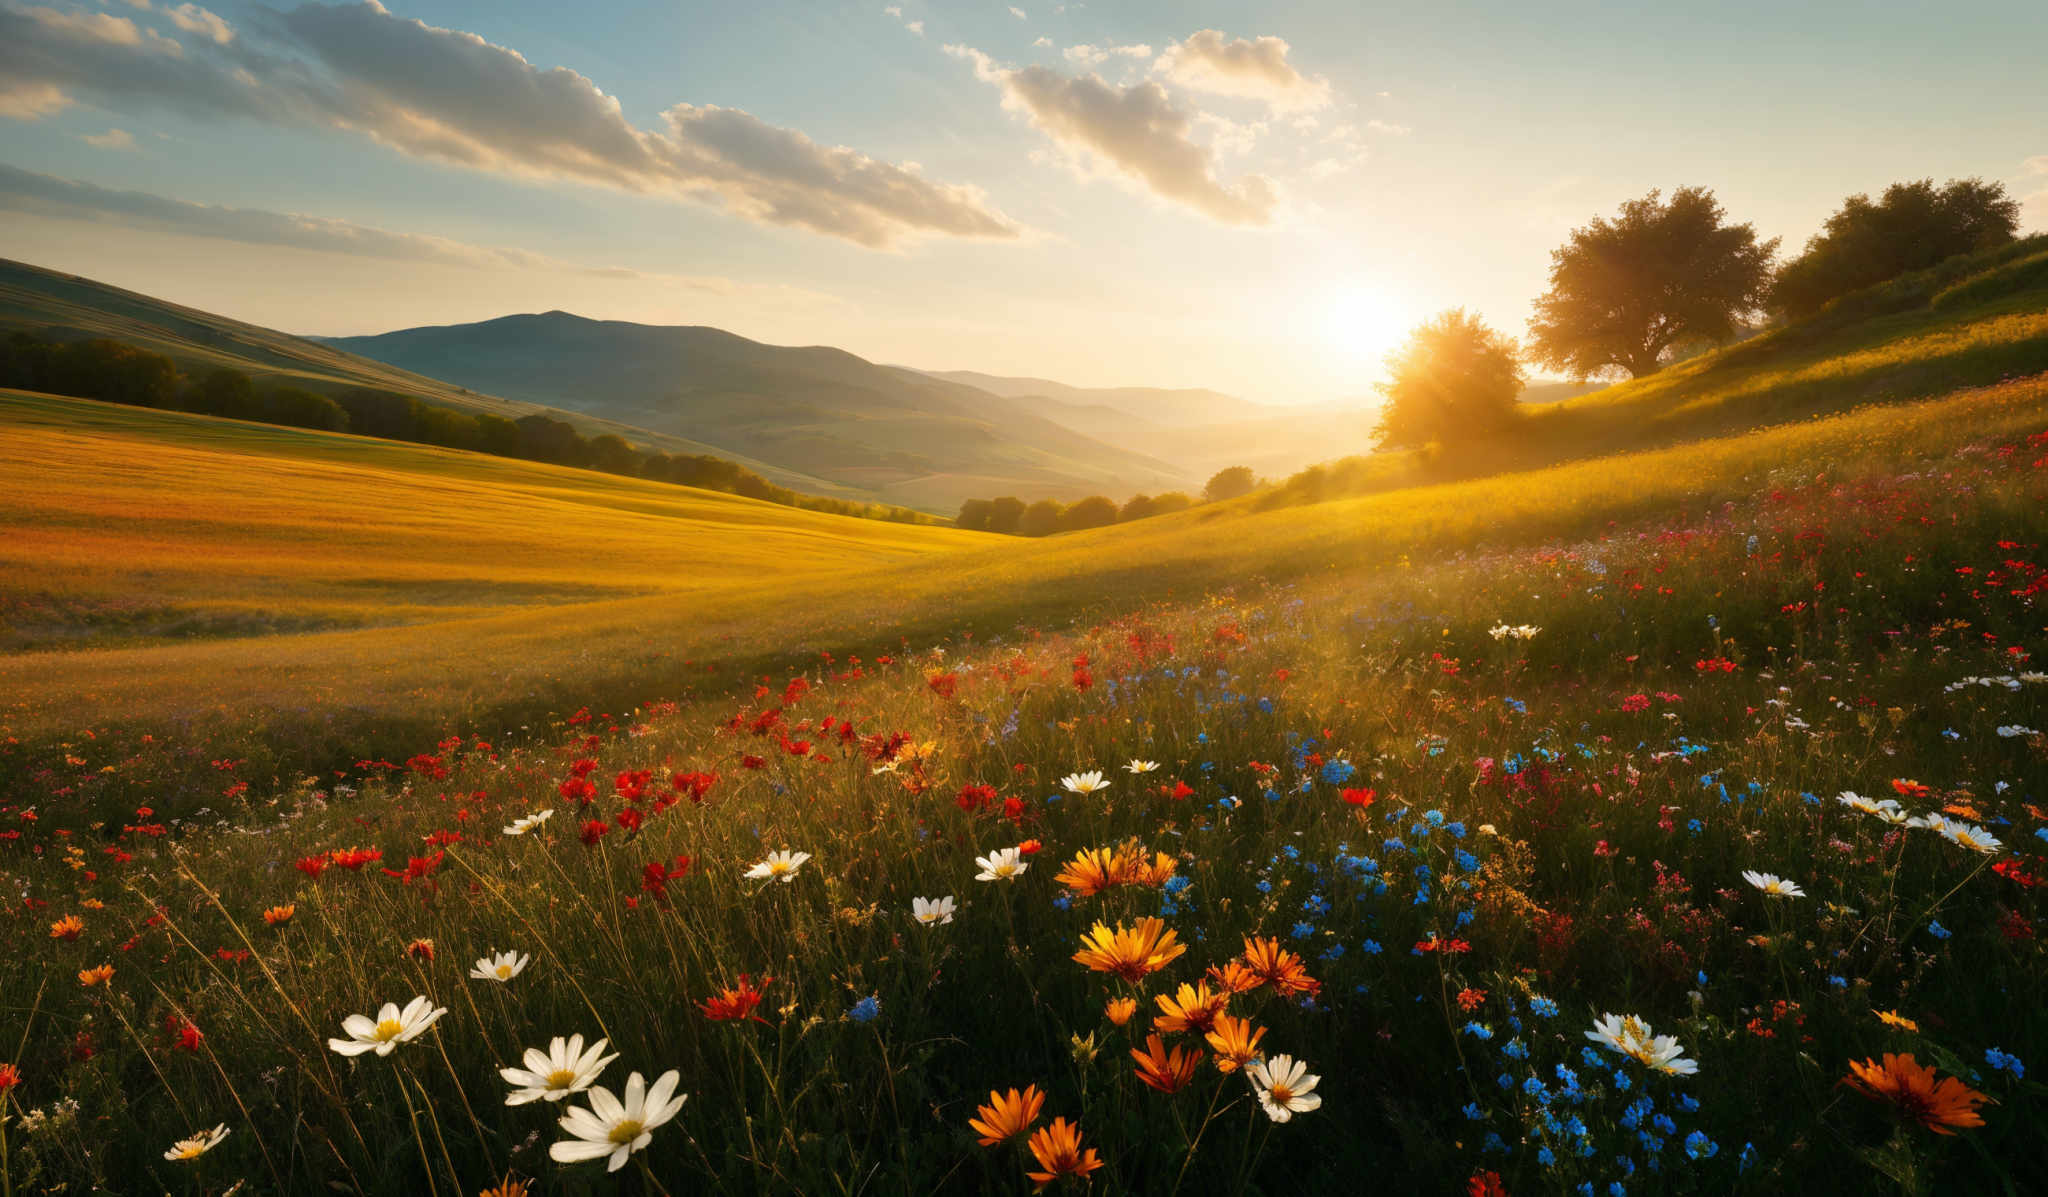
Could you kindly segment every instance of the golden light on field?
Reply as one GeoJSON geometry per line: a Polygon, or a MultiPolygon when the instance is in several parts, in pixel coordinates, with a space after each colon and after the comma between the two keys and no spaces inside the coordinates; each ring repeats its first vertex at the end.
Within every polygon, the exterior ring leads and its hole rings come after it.
{"type": "Polygon", "coordinates": [[[1398,344],[1414,319],[1394,296],[1382,289],[1368,284],[1345,284],[1318,292],[1304,314],[1316,331],[1318,340],[1349,366],[1377,369],[1385,355],[1398,344]]]}

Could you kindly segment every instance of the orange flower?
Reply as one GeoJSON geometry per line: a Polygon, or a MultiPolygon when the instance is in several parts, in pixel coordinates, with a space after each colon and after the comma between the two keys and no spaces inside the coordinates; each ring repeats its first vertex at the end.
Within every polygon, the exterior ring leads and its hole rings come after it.
{"type": "Polygon", "coordinates": [[[1983,1120],[1975,1108],[1991,1099],[1986,1095],[1971,1089],[1956,1077],[1942,1078],[1937,1084],[1935,1067],[1919,1065],[1912,1054],[1884,1053],[1881,1064],[1869,1059],[1850,1063],[1850,1074],[1841,1082],[1873,1099],[1892,1102],[1900,1116],[1916,1122],[1937,1134],[1953,1135],[1953,1127],[1982,1126],[1983,1120]]]}
{"type": "Polygon", "coordinates": [[[88,988],[110,981],[115,971],[111,964],[104,964],[79,971],[77,975],[80,985],[88,988]]]}
{"type": "Polygon", "coordinates": [[[0,1095],[4,1095],[20,1083],[21,1077],[15,1066],[10,1063],[0,1062],[0,1095]]]}
{"type": "Polygon", "coordinates": [[[528,1197],[530,1190],[525,1181],[513,1179],[508,1175],[495,1186],[481,1191],[478,1197],[528,1197]]]}
{"type": "Polygon", "coordinates": [[[1080,1147],[1081,1135],[1078,1125],[1069,1123],[1062,1116],[1033,1134],[1027,1145],[1044,1172],[1026,1172],[1039,1189],[1062,1176],[1074,1176],[1085,1180],[1104,1164],[1094,1148],[1084,1150],[1080,1147]]]}
{"type": "Polygon", "coordinates": [[[1462,1010],[1469,1012],[1476,1010],[1484,1003],[1487,996],[1486,990],[1468,987],[1461,990],[1456,996],[1457,1003],[1462,1010]]]}
{"type": "Polygon", "coordinates": [[[756,1012],[764,997],[763,990],[775,980],[770,976],[765,976],[757,987],[748,974],[741,974],[737,987],[726,987],[719,995],[699,1001],[700,1008],[707,1017],[715,1021],[740,1021],[750,1019],[767,1024],[756,1012]]]}
{"type": "Polygon", "coordinates": [[[1320,992],[1320,982],[1309,976],[1299,955],[1282,948],[1277,939],[1258,939],[1246,937],[1243,957],[1246,967],[1264,984],[1270,984],[1284,997],[1320,992]]]}
{"type": "Polygon", "coordinates": [[[407,945],[406,952],[412,956],[430,961],[435,958],[435,945],[431,939],[423,938],[416,938],[407,945]]]}
{"type": "Polygon", "coordinates": [[[74,941],[79,938],[84,928],[82,920],[77,915],[67,915],[50,924],[50,934],[52,938],[74,941]]]}
{"type": "Polygon", "coordinates": [[[1227,1014],[1218,1014],[1214,1028],[1204,1036],[1216,1054],[1215,1063],[1220,1072],[1229,1073],[1237,1070],[1258,1056],[1258,1045],[1265,1032],[1265,1028],[1253,1026],[1248,1019],[1237,1018],[1227,1014]]]}
{"type": "Polygon", "coordinates": [[[1876,1017],[1886,1025],[1893,1028],[1910,1032],[1917,1032],[1919,1027],[1916,1021],[1893,1011],[1876,1011],[1876,1017]]]}
{"type": "Polygon", "coordinates": [[[1177,942],[1177,935],[1158,918],[1140,918],[1134,928],[1126,928],[1120,922],[1114,930],[1099,921],[1083,939],[1083,949],[1073,955],[1073,959],[1093,971],[1109,973],[1134,984],[1186,953],[1186,946],[1177,942]]]}
{"type": "Polygon", "coordinates": [[[1136,999],[1128,997],[1110,999],[1105,1005],[1105,1014],[1112,1023],[1119,1027],[1125,1026],[1134,1014],[1137,1006],[1136,999]]]}
{"type": "Polygon", "coordinates": [[[288,923],[295,916],[295,904],[285,904],[266,909],[263,913],[263,918],[266,924],[273,927],[288,923]]]}
{"type": "Polygon", "coordinates": [[[1155,1033],[1148,1036],[1145,1049],[1131,1049],[1131,1055],[1137,1063],[1137,1075],[1143,1083],[1163,1093],[1174,1094],[1191,1082],[1202,1059],[1200,1050],[1188,1050],[1177,1046],[1169,1052],[1165,1049],[1160,1035],[1155,1033]]]}
{"type": "Polygon", "coordinates": [[[1145,864],[1141,853],[1134,857],[1130,870],[1130,878],[1133,882],[1158,887],[1173,877],[1178,864],[1172,856],[1162,852],[1155,854],[1153,861],[1149,866],[1145,864]]]}
{"type": "Polygon", "coordinates": [[[1205,979],[1194,987],[1183,982],[1174,996],[1158,995],[1155,1000],[1162,1013],[1154,1019],[1153,1028],[1160,1032],[1175,1033],[1192,1029],[1199,1032],[1207,1032],[1225,1008],[1231,994],[1226,990],[1220,993],[1211,990],[1205,979]]]}
{"type": "Polygon", "coordinates": [[[978,1117],[969,1120],[969,1125],[979,1136],[980,1146],[993,1146],[1027,1131],[1041,1113],[1045,1098],[1043,1093],[1033,1084],[1021,1091],[1013,1088],[1006,1094],[991,1090],[988,1104],[978,1106],[978,1117]]]}
{"type": "Polygon", "coordinates": [[[1080,897],[1092,896],[1124,880],[1127,864],[1120,850],[1107,848],[1081,849],[1068,864],[1056,875],[1055,880],[1080,897]]]}
{"type": "Polygon", "coordinates": [[[1207,970],[1207,978],[1233,995],[1249,992],[1258,988],[1263,984],[1263,980],[1239,961],[1233,960],[1220,967],[1212,966],[1207,970]]]}

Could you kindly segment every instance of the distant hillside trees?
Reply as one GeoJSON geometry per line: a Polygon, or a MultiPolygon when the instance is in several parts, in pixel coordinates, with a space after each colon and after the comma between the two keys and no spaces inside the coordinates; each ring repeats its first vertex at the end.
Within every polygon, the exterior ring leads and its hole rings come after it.
{"type": "Polygon", "coordinates": [[[1403,346],[1387,357],[1387,378],[1376,386],[1384,397],[1375,434],[1382,448],[1417,447],[1433,443],[1451,444],[1494,436],[1515,417],[1517,399],[1525,384],[1515,341],[1496,332],[1477,317],[1460,308],[1447,310],[1413,329],[1403,346]]]}
{"type": "Polygon", "coordinates": [[[2015,240],[2020,208],[2001,184],[1972,178],[1951,180],[1940,188],[1930,179],[1893,184],[1874,203],[1866,193],[1849,196],[1802,252],[1779,271],[1770,293],[1771,306],[1793,321],[1807,318],[1836,298],[1934,265],[1956,255],[1997,248],[2015,240]]]}
{"type": "Polygon", "coordinates": [[[1228,501],[1251,493],[1257,486],[1256,476],[1249,467],[1237,466],[1220,470],[1210,478],[1204,488],[1204,497],[1213,502],[1228,501]]]}
{"type": "Polygon", "coordinates": [[[1708,189],[1678,188],[1665,203],[1656,191],[1623,204],[1615,220],[1597,217],[1552,254],[1549,291],[1538,299],[1529,327],[1529,352],[1534,362],[1579,378],[1622,373],[1638,378],[1657,372],[1675,351],[1733,340],[1739,321],[1761,309],[1769,287],[1777,240],[1759,241],[1752,225],[1726,223],[1722,208],[1708,189]]]}
{"type": "Polygon", "coordinates": [[[1183,492],[1169,492],[1156,496],[1138,495],[1127,501],[1118,513],[1118,522],[1126,522],[1184,510],[1193,505],[1194,500],[1183,492]]]}
{"type": "Polygon", "coordinates": [[[1109,526],[1117,522],[1120,508],[1114,501],[1104,496],[1097,495],[1085,498],[1066,508],[1062,515],[1061,528],[1066,531],[1078,531],[1109,526]]]}
{"type": "Polygon", "coordinates": [[[1035,502],[1025,509],[1018,532],[1025,537],[1044,537],[1060,531],[1064,507],[1059,503],[1049,499],[1035,502]]]}
{"type": "MultiPolygon", "coordinates": [[[[572,424],[538,413],[512,420],[492,413],[466,411],[379,388],[352,388],[333,398],[291,386],[260,386],[245,373],[222,366],[193,379],[182,377],[171,358],[109,339],[55,343],[20,331],[0,341],[0,386],[146,407],[171,408],[258,422],[356,434],[612,472],[730,493],[812,511],[906,523],[934,523],[934,518],[903,507],[805,495],[774,484],[734,462],[710,456],[674,456],[643,452],[619,435],[606,433],[587,440],[572,424]]],[[[1025,509],[1013,500],[1012,528],[1025,509]]]]}

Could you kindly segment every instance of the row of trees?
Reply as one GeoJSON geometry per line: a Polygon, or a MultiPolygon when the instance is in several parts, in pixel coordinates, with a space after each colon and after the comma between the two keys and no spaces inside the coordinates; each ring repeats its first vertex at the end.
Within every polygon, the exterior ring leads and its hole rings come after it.
{"type": "Polygon", "coordinates": [[[1759,240],[1752,224],[1731,224],[1710,190],[1681,187],[1665,201],[1657,191],[1623,204],[1614,220],[1598,216],[1552,254],[1548,291],[1536,301],[1526,348],[1462,309],[1449,310],[1419,325],[1388,359],[1378,440],[1384,448],[1493,437],[1516,417],[1525,361],[1582,379],[1605,376],[1645,377],[1685,354],[1728,342],[1764,319],[1805,320],[1846,296],[1959,255],[1997,248],[2016,239],[2020,206],[1999,185],[1971,177],[1937,187],[1931,179],[1892,185],[1877,200],[1851,195],[1798,256],[1775,268],[1778,240],[1759,240]]]}
{"type": "Polygon", "coordinates": [[[363,435],[589,469],[724,492],[810,510],[900,522],[927,522],[932,518],[906,508],[805,495],[777,485],[732,461],[707,455],[675,455],[641,449],[614,433],[587,437],[570,423],[537,413],[513,419],[486,412],[466,411],[375,388],[356,388],[330,396],[287,385],[260,386],[244,372],[217,367],[194,379],[182,375],[170,357],[106,338],[55,343],[19,331],[0,343],[0,386],[155,408],[177,409],[258,422],[363,435]]]}
{"type": "MultiPolygon", "coordinates": [[[[1186,510],[1197,502],[1185,493],[1176,491],[1155,495],[1140,494],[1120,505],[1106,496],[1090,496],[1067,506],[1049,499],[1028,504],[1014,496],[965,500],[953,523],[964,529],[1030,537],[1102,527],[1186,510]]],[[[1259,484],[1251,468],[1239,466],[1218,471],[1203,489],[1203,501],[1215,502],[1250,494],[1259,484]]]]}

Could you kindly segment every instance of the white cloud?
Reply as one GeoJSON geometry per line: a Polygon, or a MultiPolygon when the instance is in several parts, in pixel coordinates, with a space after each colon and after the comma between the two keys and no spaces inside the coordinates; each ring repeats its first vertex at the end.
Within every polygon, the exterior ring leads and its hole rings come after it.
{"type": "Polygon", "coordinates": [[[1055,44],[1050,37],[1040,36],[1033,41],[1032,45],[1037,48],[1051,48],[1055,44]]]}
{"type": "Polygon", "coordinates": [[[1014,6],[1010,6],[1008,10],[1015,18],[1021,21],[1028,19],[1028,14],[1021,8],[1014,6]]]}
{"type": "Polygon", "coordinates": [[[606,277],[638,277],[638,272],[618,268],[581,266],[521,250],[478,246],[438,237],[392,232],[343,220],[306,215],[198,204],[139,191],[117,190],[0,165],[0,210],[49,218],[118,225],[180,235],[366,257],[485,269],[543,269],[606,277]]]}
{"type": "Polygon", "coordinates": [[[399,18],[370,0],[346,5],[309,5],[266,17],[264,45],[203,43],[188,57],[163,54],[123,19],[91,20],[45,10],[0,9],[0,113],[20,117],[43,115],[74,91],[152,111],[169,108],[200,117],[238,117],[271,124],[350,130],[410,155],[508,175],[564,180],[712,201],[752,221],[804,229],[879,249],[925,235],[1013,239],[1020,231],[974,187],[929,181],[916,171],[813,140],[735,109],[679,104],[664,113],[656,129],[642,129],[626,119],[617,100],[573,70],[538,68],[518,53],[471,34],[399,18]]]}
{"type": "Polygon", "coordinates": [[[920,20],[913,20],[905,22],[905,28],[912,33],[921,37],[924,35],[925,27],[924,22],[920,20]]]}
{"type": "Polygon", "coordinates": [[[2026,175],[2035,175],[2048,174],[2048,155],[2037,155],[2024,160],[2022,173],[2026,175]]]}
{"type": "Polygon", "coordinates": [[[120,128],[111,128],[102,134],[92,135],[84,135],[81,140],[97,148],[112,150],[129,150],[134,148],[136,143],[132,135],[120,128]]]}
{"type": "Polygon", "coordinates": [[[1367,120],[1366,128],[1373,131],[1393,136],[1408,136],[1412,131],[1409,126],[1383,121],[1376,119],[1367,120]]]}
{"type": "Polygon", "coordinates": [[[997,66],[988,56],[967,46],[948,45],[947,52],[973,62],[977,76],[1001,89],[1005,108],[1020,114],[1070,154],[1083,155],[1161,197],[1183,204],[1225,225],[1263,225],[1271,223],[1279,199],[1270,180],[1252,173],[1227,186],[1217,178],[1213,152],[1190,139],[1195,116],[1175,106],[1163,87],[1150,80],[1126,86],[1111,85],[1093,73],[1074,77],[1040,66],[1012,69],[997,66]]]}
{"type": "Polygon", "coordinates": [[[61,110],[70,105],[70,100],[60,88],[49,84],[23,80],[0,82],[0,118],[24,121],[33,121],[61,110]]]}
{"type": "Polygon", "coordinates": [[[235,39],[235,32],[224,19],[197,4],[185,3],[177,8],[166,10],[166,14],[174,25],[187,32],[203,36],[219,45],[227,45],[235,39]]]}
{"type": "Polygon", "coordinates": [[[1182,42],[1168,47],[1160,56],[1155,69],[1183,87],[1218,95],[1262,101],[1277,113],[1321,108],[1331,101],[1328,81],[1303,75],[1288,61],[1290,46],[1285,40],[1270,36],[1229,39],[1217,29],[1200,30],[1182,42]]]}
{"type": "Polygon", "coordinates": [[[1145,60],[1151,58],[1153,51],[1148,44],[1117,45],[1099,47],[1091,44],[1081,44],[1067,48],[1063,53],[1066,60],[1085,67],[1097,65],[1113,57],[1125,57],[1137,60],[1145,60]]]}

